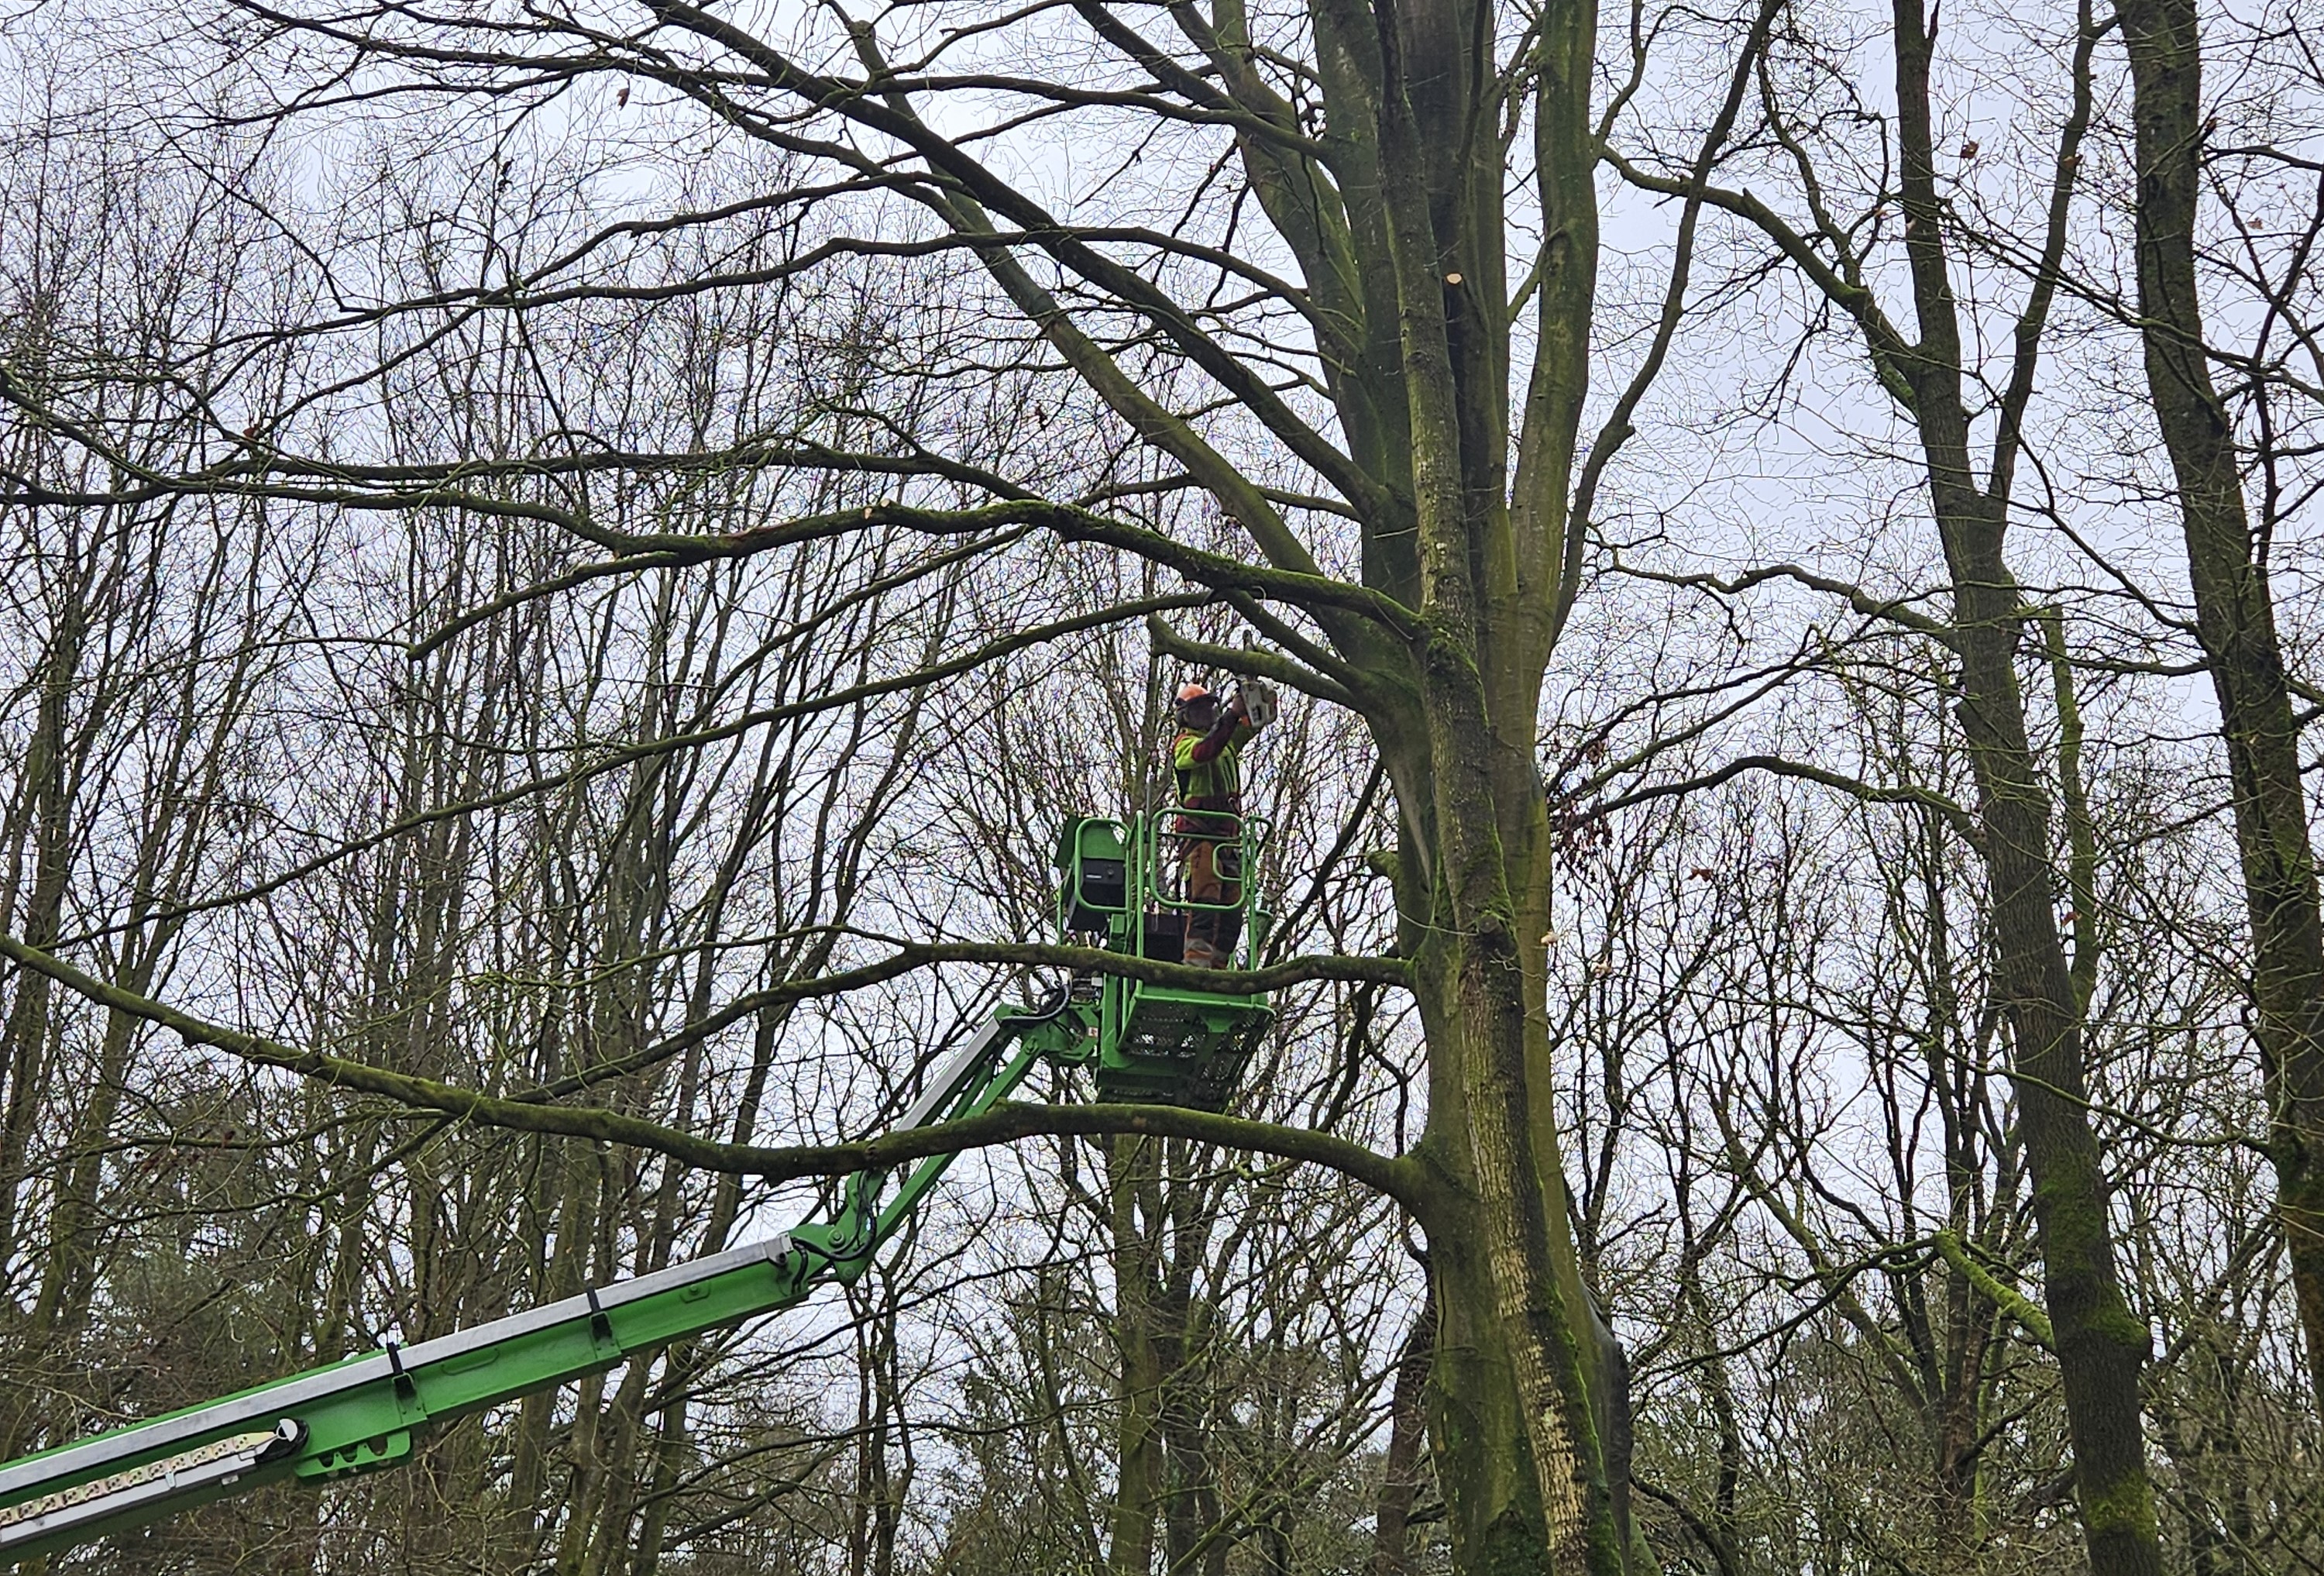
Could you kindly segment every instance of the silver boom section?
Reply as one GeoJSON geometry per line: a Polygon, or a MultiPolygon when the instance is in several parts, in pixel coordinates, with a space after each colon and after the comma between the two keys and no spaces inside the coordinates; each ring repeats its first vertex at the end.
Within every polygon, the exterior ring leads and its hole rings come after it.
{"type": "Polygon", "coordinates": [[[212,1487],[234,1484],[244,1473],[296,1450],[303,1431],[298,1421],[283,1417],[272,1427],[234,1434],[180,1453],[0,1509],[0,1553],[113,1519],[127,1512],[212,1487]]]}
{"type": "MultiPolygon", "coordinates": [[[[388,1378],[397,1368],[416,1369],[599,1311],[612,1310],[655,1293],[678,1289],[754,1263],[779,1258],[790,1249],[788,1236],[778,1237],[623,1281],[587,1293],[399,1350],[393,1356],[384,1350],[211,1404],[0,1467],[0,1502],[59,1477],[101,1471],[115,1460],[143,1454],[237,1424],[272,1429],[277,1421],[318,1402],[388,1378]]],[[[0,1550],[10,1544],[5,1525],[0,1525],[0,1550]]]]}
{"type": "Polygon", "coordinates": [[[941,1065],[920,1096],[890,1130],[910,1130],[943,1120],[962,1095],[976,1083],[999,1044],[1043,1020],[1038,1017],[995,1016],[965,1045],[941,1065]]]}

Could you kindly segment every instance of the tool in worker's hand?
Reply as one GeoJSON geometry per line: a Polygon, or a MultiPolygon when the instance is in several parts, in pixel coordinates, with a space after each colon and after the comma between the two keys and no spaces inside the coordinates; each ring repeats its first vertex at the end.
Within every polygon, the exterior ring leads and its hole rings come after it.
{"type": "Polygon", "coordinates": [[[1266,728],[1276,719],[1278,708],[1276,692],[1270,684],[1263,678],[1239,677],[1234,702],[1254,729],[1266,728]]]}

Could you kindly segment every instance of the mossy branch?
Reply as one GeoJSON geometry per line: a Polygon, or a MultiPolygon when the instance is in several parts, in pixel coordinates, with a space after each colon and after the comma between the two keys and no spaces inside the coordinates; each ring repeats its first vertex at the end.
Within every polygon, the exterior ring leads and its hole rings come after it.
{"type": "Polygon", "coordinates": [[[602,1107],[560,1105],[499,1097],[232,1029],[98,979],[7,934],[0,932],[0,956],[51,979],[90,1000],[256,1065],[273,1067],[339,1088],[384,1097],[415,1111],[447,1115],[475,1125],[565,1137],[655,1152],[696,1169],[782,1181],[884,1169],[934,1156],[1001,1145],[1028,1137],[1130,1133],[1176,1138],[1324,1166],[1388,1195],[1417,1213],[1426,1210],[1432,1194],[1425,1176],[1411,1159],[1388,1157],[1333,1134],[1175,1107],[1125,1104],[1049,1105],[1007,1102],[978,1116],[853,1141],[819,1145],[769,1146],[722,1142],[602,1107]]]}
{"type": "Polygon", "coordinates": [[[2023,1327],[2040,1346],[2054,1353],[2056,1347],[2053,1327],[2047,1314],[2028,1297],[2001,1281],[1969,1255],[1957,1233],[1948,1229],[1937,1231],[1931,1240],[1940,1256],[1969,1282],[1972,1287],[2023,1327]]]}

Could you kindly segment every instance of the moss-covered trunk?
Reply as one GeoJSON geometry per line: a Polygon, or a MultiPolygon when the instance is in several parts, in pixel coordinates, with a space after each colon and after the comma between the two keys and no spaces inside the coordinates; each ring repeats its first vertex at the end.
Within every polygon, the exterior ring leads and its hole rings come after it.
{"type": "Polygon", "coordinates": [[[1918,429],[1931,501],[1950,579],[1952,614],[1946,637],[1957,664],[1958,714],[1977,779],[1976,837],[1989,890],[1995,995],[2011,1032],[2011,1073],[2044,1270],[2044,1295],[2057,1345],[2086,1544],[2096,1576],[2159,1576],[2162,1566],[2153,1495],[2144,1455],[2139,1377],[2147,1355],[2146,1329],[2129,1311],[2116,1268],[2107,1180],[2089,1113],[2080,1001],[2057,917],[2058,874],[2052,857],[2052,794],[2033,755],[2017,662],[2031,614],[2008,568],[2006,548],[2016,443],[2034,382],[2082,130],[2089,114],[2089,62],[2094,31],[2086,16],[2075,62],[2074,108],[2062,136],[2043,269],[2016,326],[2015,357],[1989,471],[1981,485],[1975,472],[1963,342],[1946,243],[1947,209],[1939,194],[1930,85],[1935,44],[1933,17],[1918,0],[1896,0],[1894,12],[1900,188],[1918,342],[1902,343],[1884,322],[1873,341],[1918,429]]]}
{"type": "Polygon", "coordinates": [[[1568,1225],[1562,1164],[1551,1106],[1551,1050],[1545,1028],[1542,935],[1546,929],[1548,827],[1528,751],[1461,713],[1460,693],[1479,694],[1474,679],[1446,674],[1431,689],[1428,775],[1405,793],[1431,792],[1401,864],[1408,943],[1430,1054],[1430,1122],[1422,1150],[1435,1182],[1426,1227],[1438,1334],[1429,1387],[1430,1437],[1446,1502],[1456,1569],[1463,1572],[1618,1572],[1627,1565],[1621,1461],[1606,1446],[1628,1433],[1618,1385],[1595,1381],[1618,1365],[1592,1316],[1568,1225]]]}
{"type": "Polygon", "coordinates": [[[1379,177],[1374,226],[1394,290],[1394,339],[1409,470],[1389,479],[1410,517],[1375,523],[1374,538],[1412,541],[1411,563],[1375,556],[1382,586],[1418,613],[1370,718],[1397,788],[1403,822],[1399,900],[1429,1055],[1430,1118],[1422,1149],[1438,1184],[1427,1228],[1439,1339],[1430,1387],[1431,1432],[1459,1570],[1482,1576],[1536,1571],[1612,1576],[1627,1559],[1606,1449],[1608,1396],[1594,1400],[1589,1377],[1604,1365],[1568,1225],[1545,1005],[1552,842],[1537,762],[1539,707],[1563,581],[1568,479],[1585,384],[1597,221],[1587,114],[1595,10],[1571,3],[1545,11],[1533,60],[1538,192],[1549,236],[1536,266],[1540,329],[1513,452],[1503,161],[1495,125],[1490,12],[1480,0],[1416,0],[1376,13],[1377,94],[1370,126],[1379,177]]]}
{"type": "Polygon", "coordinates": [[[2210,378],[2195,266],[2194,235],[2203,140],[2199,18],[2192,0],[2120,0],[2117,8],[2133,69],[2137,180],[2135,226],[2142,332],[2149,392],[2173,468],[2200,636],[2220,711],[2237,839],[2252,930],[2255,1028],[2269,1076],[2277,1201],[2316,1402],[2324,1410],[2324,921],[2301,779],[2298,738],[2269,578],[2246,513],[2235,429],[2210,378]]]}
{"type": "Polygon", "coordinates": [[[1956,643],[1960,660],[1961,718],[1976,771],[1995,953],[1995,990],[2011,1027],[2013,1079],[2044,1269],[2044,1297],[2055,1335],[2074,1457],[2077,1491],[2092,1570],[2107,1576],[2159,1576],[2162,1567],[2154,1502],[2144,1454],[2139,1378],[2148,1352],[2147,1331],[2127,1307],[2116,1266],[2107,1182],[2089,1113],[2080,1009],[2055,911],[2048,793],[2035,774],[2014,661],[2023,612],[2000,554],[1999,509],[1955,498],[1947,521],[1948,554],[1954,560],[1956,643]]]}

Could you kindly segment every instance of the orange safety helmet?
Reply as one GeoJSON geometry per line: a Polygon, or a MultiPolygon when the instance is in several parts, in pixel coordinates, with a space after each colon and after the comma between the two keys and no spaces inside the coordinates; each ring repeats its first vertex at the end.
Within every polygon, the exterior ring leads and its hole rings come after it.
{"type": "Polygon", "coordinates": [[[1191,702],[1210,697],[1211,692],[1201,683],[1189,680],[1179,687],[1176,696],[1177,705],[1184,705],[1191,702]]]}

